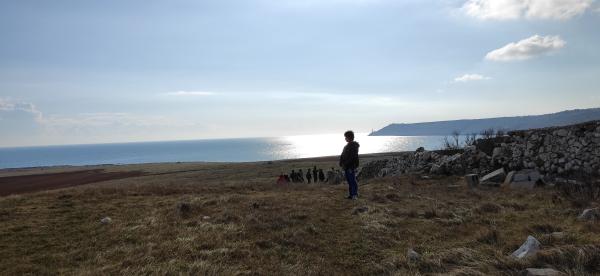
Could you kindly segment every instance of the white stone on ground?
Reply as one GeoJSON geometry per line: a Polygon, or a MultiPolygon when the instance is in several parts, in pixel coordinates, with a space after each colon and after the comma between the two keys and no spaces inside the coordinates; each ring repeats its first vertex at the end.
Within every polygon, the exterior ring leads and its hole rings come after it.
{"type": "Polygon", "coordinates": [[[595,221],[600,220],[600,208],[591,208],[593,209],[588,209],[584,210],[580,216],[578,216],[579,221],[580,220],[589,221],[595,221]]]}
{"type": "Polygon", "coordinates": [[[524,244],[518,249],[511,254],[511,256],[520,259],[533,256],[539,251],[541,245],[539,241],[532,236],[528,236],[528,237],[524,244]]]}

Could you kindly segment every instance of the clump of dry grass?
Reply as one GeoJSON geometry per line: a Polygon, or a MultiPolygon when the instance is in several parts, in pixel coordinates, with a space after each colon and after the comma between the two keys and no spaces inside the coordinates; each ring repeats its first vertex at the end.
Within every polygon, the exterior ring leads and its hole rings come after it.
{"type": "Polygon", "coordinates": [[[495,245],[499,244],[500,239],[500,235],[497,229],[493,228],[491,229],[489,228],[482,231],[478,234],[476,239],[478,242],[490,245],[495,245]]]}
{"type": "Polygon", "coordinates": [[[481,204],[477,210],[478,211],[482,213],[499,213],[502,209],[503,208],[499,205],[494,203],[488,202],[481,204]]]}
{"type": "Polygon", "coordinates": [[[559,269],[578,275],[597,273],[600,271],[600,245],[585,245],[581,246],[569,245],[559,247],[546,249],[544,249],[531,260],[531,265],[542,267],[543,266],[551,265],[559,269]]]}

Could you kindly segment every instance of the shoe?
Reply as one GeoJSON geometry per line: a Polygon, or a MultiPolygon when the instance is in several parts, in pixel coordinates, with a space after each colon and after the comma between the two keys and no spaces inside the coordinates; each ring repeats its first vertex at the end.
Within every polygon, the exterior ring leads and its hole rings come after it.
{"type": "Polygon", "coordinates": [[[354,196],[352,196],[351,199],[354,200],[358,200],[358,196],[356,195],[354,196]]]}

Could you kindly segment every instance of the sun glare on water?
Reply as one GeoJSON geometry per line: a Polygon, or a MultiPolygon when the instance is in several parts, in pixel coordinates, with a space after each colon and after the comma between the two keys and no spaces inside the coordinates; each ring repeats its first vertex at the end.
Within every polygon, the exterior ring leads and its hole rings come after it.
{"type": "MultiPolygon", "coordinates": [[[[308,157],[329,156],[341,154],[343,148],[346,144],[343,134],[328,134],[306,135],[288,136],[277,138],[273,138],[270,150],[275,159],[303,158],[308,157]]],[[[422,145],[427,146],[436,142],[424,137],[383,136],[370,136],[366,133],[357,133],[355,139],[360,145],[360,154],[413,150],[422,145]]]]}

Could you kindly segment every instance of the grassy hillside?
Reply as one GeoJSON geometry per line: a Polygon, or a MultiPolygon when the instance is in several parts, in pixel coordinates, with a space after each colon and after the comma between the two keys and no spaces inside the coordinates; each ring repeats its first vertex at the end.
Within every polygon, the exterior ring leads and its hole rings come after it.
{"type": "MultiPolygon", "coordinates": [[[[415,176],[369,180],[360,183],[360,200],[346,201],[347,186],[343,185],[303,184],[275,185],[276,174],[294,169],[316,166],[327,168],[336,164],[332,158],[264,163],[218,164],[163,164],[102,167],[110,172],[143,171],[145,175],[50,191],[0,197],[0,275],[32,274],[186,274],[327,275],[379,275],[434,274],[481,275],[515,273],[527,267],[552,267],[571,274],[600,272],[600,224],[579,222],[575,218],[582,209],[551,189],[539,189],[532,191],[515,191],[496,189],[469,191],[460,178],[422,179],[415,176]],[[543,251],[531,259],[518,261],[508,257],[529,235],[533,235],[541,241],[543,251]],[[409,261],[405,255],[408,248],[413,248],[423,256],[419,261],[409,261]],[[182,201],[191,205],[189,212],[180,212],[177,207],[182,201]],[[566,233],[563,238],[553,238],[545,234],[558,231],[566,233]],[[102,225],[100,219],[107,216],[113,221],[102,225]]],[[[31,171],[3,172],[13,175],[36,173],[31,171]]]]}

